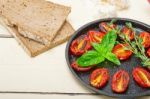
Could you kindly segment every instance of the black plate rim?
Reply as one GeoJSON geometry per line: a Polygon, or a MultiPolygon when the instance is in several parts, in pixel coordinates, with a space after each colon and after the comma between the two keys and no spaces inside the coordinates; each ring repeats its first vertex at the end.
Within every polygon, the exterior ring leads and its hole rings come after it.
{"type": "Polygon", "coordinates": [[[112,97],[136,97],[150,95],[150,90],[142,93],[136,94],[127,95],[123,94],[119,94],[115,95],[116,94],[111,94],[104,92],[100,90],[98,91],[94,88],[91,86],[87,84],[81,79],[80,79],[73,69],[70,65],[68,54],[70,45],[73,39],[74,39],[78,32],[90,25],[94,24],[94,23],[106,21],[114,19],[118,20],[131,22],[139,24],[145,26],[143,27],[147,27],[150,28],[150,25],[144,23],[136,20],[127,18],[122,18],[116,17],[114,18],[106,18],[100,19],[90,22],[86,24],[81,27],[76,31],[75,32],[73,35],[69,40],[66,46],[65,52],[65,56],[67,64],[70,70],[77,80],[84,86],[89,90],[91,90],[101,95],[104,95],[112,97]]]}

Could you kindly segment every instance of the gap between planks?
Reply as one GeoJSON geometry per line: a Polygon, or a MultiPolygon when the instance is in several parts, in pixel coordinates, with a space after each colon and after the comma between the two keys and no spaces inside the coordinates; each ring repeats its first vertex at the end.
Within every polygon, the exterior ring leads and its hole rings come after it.
{"type": "Polygon", "coordinates": [[[74,95],[72,96],[77,95],[99,95],[101,94],[93,93],[69,93],[65,92],[67,93],[63,92],[30,92],[26,91],[28,92],[24,91],[0,91],[0,94],[32,94],[45,95],[72,95],[70,96],[74,95]]]}
{"type": "Polygon", "coordinates": [[[0,38],[15,38],[11,35],[10,35],[0,34],[0,38]]]}

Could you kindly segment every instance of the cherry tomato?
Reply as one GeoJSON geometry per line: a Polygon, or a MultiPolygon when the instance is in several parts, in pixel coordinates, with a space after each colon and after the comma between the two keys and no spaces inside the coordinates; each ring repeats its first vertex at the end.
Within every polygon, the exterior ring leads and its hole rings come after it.
{"type": "MultiPolygon", "coordinates": [[[[150,47],[147,51],[147,54],[149,58],[150,56],[150,47]]],[[[150,67],[148,67],[147,68],[150,72],[150,67]]]]}
{"type": "Polygon", "coordinates": [[[129,79],[129,74],[124,70],[120,70],[116,72],[113,76],[111,86],[113,91],[117,93],[122,93],[126,91],[128,87],[130,78],[129,79]]]}
{"type": "Polygon", "coordinates": [[[118,44],[113,48],[112,52],[119,58],[117,59],[124,60],[125,60],[129,58],[132,54],[133,53],[129,50],[126,50],[125,47],[129,46],[126,44],[118,44]]]}
{"type": "Polygon", "coordinates": [[[88,32],[88,35],[91,42],[100,43],[105,35],[106,34],[96,31],[92,30],[88,32]]]}
{"type": "Polygon", "coordinates": [[[86,52],[88,50],[92,48],[90,41],[88,37],[84,35],[81,36],[73,41],[70,47],[70,50],[73,55],[75,55],[79,56],[86,52]]]}
{"type": "Polygon", "coordinates": [[[109,25],[105,22],[103,22],[99,24],[99,27],[102,32],[106,33],[110,31],[111,31],[111,30],[116,28],[116,25],[113,24],[109,25]]]}
{"type": "Polygon", "coordinates": [[[121,31],[123,33],[131,39],[129,40],[133,40],[134,38],[134,32],[132,31],[133,30],[127,27],[123,27],[121,31]]]}
{"type": "Polygon", "coordinates": [[[86,67],[84,68],[79,66],[76,62],[75,60],[74,63],[73,61],[71,65],[74,70],[83,72],[88,71],[93,67],[86,67]]]}
{"type": "Polygon", "coordinates": [[[143,42],[142,43],[145,48],[148,48],[150,45],[150,33],[146,32],[141,32],[140,34],[140,38],[144,39],[143,40],[143,42]]]}
{"type": "Polygon", "coordinates": [[[150,47],[147,51],[147,54],[150,58],[150,47]]]}
{"type": "Polygon", "coordinates": [[[132,74],[134,79],[141,87],[150,88],[150,73],[145,69],[141,67],[137,67],[133,69],[132,74]]]}
{"type": "Polygon", "coordinates": [[[108,69],[104,68],[99,68],[95,70],[91,73],[90,78],[90,83],[93,87],[97,88],[101,88],[105,86],[109,79],[109,74],[108,69]]]}

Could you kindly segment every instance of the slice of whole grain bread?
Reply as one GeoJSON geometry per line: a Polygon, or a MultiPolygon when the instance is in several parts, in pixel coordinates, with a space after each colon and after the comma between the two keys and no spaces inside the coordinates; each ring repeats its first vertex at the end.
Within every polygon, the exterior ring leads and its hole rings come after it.
{"type": "Polygon", "coordinates": [[[67,22],[65,22],[61,29],[60,29],[58,33],[50,45],[44,45],[40,43],[25,37],[21,36],[17,30],[17,28],[13,26],[8,24],[4,18],[0,18],[0,22],[4,27],[8,29],[8,30],[15,38],[24,49],[28,54],[32,57],[36,56],[48,50],[49,49],[54,47],[68,40],[70,36],[74,33],[74,30],[71,25],[67,22]]]}
{"type": "Polygon", "coordinates": [[[43,0],[0,0],[0,14],[8,20],[9,22],[17,27],[19,32],[20,33],[26,37],[42,43],[46,45],[51,43],[51,42],[54,38],[64,23],[67,17],[70,12],[70,7],[68,7],[43,0]]]}

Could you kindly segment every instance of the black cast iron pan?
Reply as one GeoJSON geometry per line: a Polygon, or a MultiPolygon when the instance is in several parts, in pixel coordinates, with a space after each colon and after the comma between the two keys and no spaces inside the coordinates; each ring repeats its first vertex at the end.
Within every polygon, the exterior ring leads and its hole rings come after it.
{"type": "Polygon", "coordinates": [[[130,22],[132,23],[134,28],[136,28],[137,33],[141,33],[139,32],[144,31],[150,32],[150,25],[145,24],[141,22],[135,20],[123,18],[106,18],[108,19],[103,19],[97,20],[93,22],[91,22],[83,26],[75,32],[75,33],[71,38],[68,43],[66,49],[66,60],[69,67],[74,76],[79,80],[82,84],[83,85],[89,89],[94,91],[95,92],[99,94],[108,95],[106,96],[116,97],[122,99],[133,99],[137,97],[146,95],[150,95],[150,89],[142,88],[137,85],[134,81],[131,74],[132,73],[132,69],[136,66],[141,65],[141,64],[140,60],[132,55],[133,56],[129,59],[125,61],[121,61],[121,66],[117,67],[114,67],[112,63],[103,63],[102,65],[108,68],[111,76],[116,72],[117,70],[122,69],[127,70],[130,75],[130,81],[128,89],[125,93],[121,94],[114,93],[111,89],[111,77],[110,78],[108,83],[105,87],[101,89],[97,89],[91,86],[90,87],[89,80],[89,76],[90,74],[93,70],[86,72],[78,72],[74,71],[70,65],[73,60],[77,58],[78,57],[74,57],[76,56],[71,55],[69,49],[72,41],[78,37],[83,34],[86,34],[88,30],[94,29],[98,29],[98,27],[99,23],[104,22],[109,22],[113,19],[115,19],[118,21],[114,24],[121,26],[125,24],[125,22],[130,22]]]}

